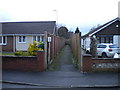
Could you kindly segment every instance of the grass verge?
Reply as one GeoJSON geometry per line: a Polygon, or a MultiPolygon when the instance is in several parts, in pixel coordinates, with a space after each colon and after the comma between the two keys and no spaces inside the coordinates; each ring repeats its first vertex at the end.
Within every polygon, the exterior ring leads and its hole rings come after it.
{"type": "Polygon", "coordinates": [[[1,55],[6,56],[15,56],[14,53],[15,52],[2,52],[1,55]]]}

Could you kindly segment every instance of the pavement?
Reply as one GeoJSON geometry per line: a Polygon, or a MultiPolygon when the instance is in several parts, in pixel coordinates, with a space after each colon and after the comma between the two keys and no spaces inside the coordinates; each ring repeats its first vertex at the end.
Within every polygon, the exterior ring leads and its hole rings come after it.
{"type": "Polygon", "coordinates": [[[72,63],[72,58],[71,51],[69,46],[65,46],[63,50],[62,55],[60,58],[60,62],[56,71],[49,71],[49,70],[45,72],[31,72],[19,71],[7,70],[3,70],[2,75],[2,88],[68,88],[85,87],[114,87],[119,86],[118,83],[120,83],[119,75],[120,75],[119,73],[115,72],[98,72],[86,73],[82,73],[75,68],[75,67],[72,63]]]}

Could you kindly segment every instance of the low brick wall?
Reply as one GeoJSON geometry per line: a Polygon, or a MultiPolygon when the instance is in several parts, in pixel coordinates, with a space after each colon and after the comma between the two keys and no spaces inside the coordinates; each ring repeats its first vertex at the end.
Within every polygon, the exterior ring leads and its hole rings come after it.
{"type": "Polygon", "coordinates": [[[45,70],[44,65],[44,52],[43,51],[39,51],[37,55],[38,56],[23,56],[25,57],[21,56],[2,56],[2,69],[13,70],[29,71],[40,71],[41,72],[45,70]]]}
{"type": "Polygon", "coordinates": [[[84,55],[83,56],[83,64],[82,71],[84,72],[88,72],[100,70],[105,71],[120,71],[120,58],[92,58],[92,56],[88,54],[84,55]]]}

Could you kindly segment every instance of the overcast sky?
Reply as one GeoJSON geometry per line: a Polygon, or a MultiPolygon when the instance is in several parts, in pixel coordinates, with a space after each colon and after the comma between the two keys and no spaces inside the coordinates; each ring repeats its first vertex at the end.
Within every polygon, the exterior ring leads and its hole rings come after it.
{"type": "Polygon", "coordinates": [[[96,24],[101,24],[101,25],[117,17],[118,17],[118,3],[120,0],[0,0],[0,21],[38,21],[56,21],[59,23],[57,24],[62,24],[72,31],[75,31],[76,27],[80,27],[79,28],[82,33],[83,34],[87,33],[92,27],[98,25],[96,24]]]}

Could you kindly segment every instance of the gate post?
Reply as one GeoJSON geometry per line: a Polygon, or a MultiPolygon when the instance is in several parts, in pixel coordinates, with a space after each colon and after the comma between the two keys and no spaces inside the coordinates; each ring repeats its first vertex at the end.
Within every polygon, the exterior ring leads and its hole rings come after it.
{"type": "Polygon", "coordinates": [[[78,53],[77,57],[78,55],[77,59],[78,57],[78,67],[81,72],[82,68],[82,59],[81,46],[81,33],[80,31],[77,35],[77,39],[76,37],[77,41],[77,46],[78,50],[77,55],[78,53]]]}
{"type": "Polygon", "coordinates": [[[44,45],[44,49],[45,53],[44,58],[44,66],[46,70],[47,68],[47,62],[48,58],[47,56],[48,50],[47,52],[48,45],[47,40],[48,42],[47,37],[48,39],[48,34],[49,33],[45,32],[44,45]]]}
{"type": "Polygon", "coordinates": [[[85,54],[87,55],[83,55],[83,63],[82,72],[90,72],[92,68],[91,65],[91,57],[93,57],[89,54],[85,54]]]}

